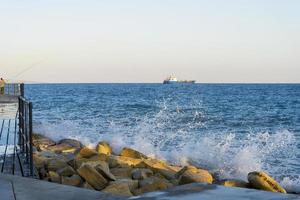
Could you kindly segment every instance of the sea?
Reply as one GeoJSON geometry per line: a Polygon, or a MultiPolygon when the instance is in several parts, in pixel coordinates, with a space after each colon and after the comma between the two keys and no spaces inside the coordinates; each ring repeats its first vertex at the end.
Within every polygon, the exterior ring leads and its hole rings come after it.
{"type": "Polygon", "coordinates": [[[289,191],[300,193],[300,84],[171,84],[167,85],[159,84],[28,84],[25,88],[26,97],[33,102],[34,131],[50,137],[55,140],[66,138],[78,139],[84,144],[92,148],[100,141],[105,140],[109,142],[117,154],[123,147],[131,147],[153,157],[164,159],[172,163],[181,165],[192,164],[207,169],[216,174],[221,178],[231,178],[247,180],[247,174],[252,171],[259,170],[265,171],[276,179],[289,191]]]}

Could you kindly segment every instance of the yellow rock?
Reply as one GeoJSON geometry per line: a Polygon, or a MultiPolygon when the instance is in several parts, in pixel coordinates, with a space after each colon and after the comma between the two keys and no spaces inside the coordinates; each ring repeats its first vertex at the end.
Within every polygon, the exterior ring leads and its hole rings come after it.
{"type": "Polygon", "coordinates": [[[33,145],[37,148],[38,151],[45,150],[47,147],[52,146],[56,144],[54,141],[49,138],[39,134],[32,134],[33,145]]]}
{"type": "Polygon", "coordinates": [[[147,159],[147,156],[133,149],[125,147],[126,148],[123,148],[120,154],[120,156],[131,157],[129,158],[143,159],[147,159]]]}
{"type": "Polygon", "coordinates": [[[85,179],[93,188],[97,190],[101,190],[105,188],[107,186],[108,182],[103,176],[99,173],[91,166],[87,164],[82,164],[80,168],[77,171],[81,177],[85,179]]]}
{"type": "Polygon", "coordinates": [[[228,187],[238,187],[245,188],[249,188],[249,183],[246,182],[242,180],[230,179],[226,180],[223,180],[219,182],[218,183],[218,184],[228,187]]]}
{"type": "Polygon", "coordinates": [[[143,160],[143,162],[147,168],[148,168],[155,172],[159,173],[169,180],[174,179],[176,174],[176,173],[179,169],[173,166],[168,165],[166,162],[156,159],[149,159],[151,158],[143,160]]]}
{"type": "Polygon", "coordinates": [[[73,175],[77,173],[76,172],[72,167],[68,165],[68,166],[65,167],[61,169],[57,170],[57,173],[61,176],[66,176],[68,177],[73,175]]]}
{"type": "Polygon", "coordinates": [[[134,180],[127,178],[122,178],[117,180],[116,179],[115,183],[121,183],[125,184],[123,183],[127,184],[131,192],[132,192],[137,189],[139,185],[139,181],[138,180],[134,180]]]}
{"type": "Polygon", "coordinates": [[[101,142],[99,142],[96,147],[96,151],[101,154],[110,155],[112,154],[112,149],[108,143],[103,141],[101,142]]]}
{"type": "Polygon", "coordinates": [[[248,180],[251,186],[257,189],[259,189],[274,192],[286,193],[286,190],[281,186],[271,177],[267,174],[263,172],[259,172],[255,171],[254,172],[250,172],[248,175],[248,180]]]}
{"type": "Polygon", "coordinates": [[[141,167],[141,168],[145,166],[142,159],[137,159],[128,157],[120,156],[114,156],[110,155],[108,159],[109,166],[110,168],[123,167],[141,167]]]}
{"type": "Polygon", "coordinates": [[[66,161],[61,159],[51,159],[48,164],[47,167],[49,171],[56,171],[65,167],[68,166],[68,165],[66,161]]]}
{"type": "Polygon", "coordinates": [[[98,154],[95,150],[90,149],[86,147],[82,148],[80,151],[80,155],[84,158],[89,158],[98,154]]]}
{"type": "Polygon", "coordinates": [[[94,161],[106,161],[107,159],[107,155],[103,154],[96,155],[89,158],[84,158],[79,154],[77,155],[76,156],[74,160],[73,160],[71,165],[76,169],[77,169],[84,163],[94,161]]]}
{"type": "Polygon", "coordinates": [[[62,184],[67,185],[73,186],[77,186],[77,187],[81,185],[82,180],[80,176],[76,175],[74,175],[70,177],[62,177],[62,184]]]}
{"type": "Polygon", "coordinates": [[[117,182],[113,182],[115,181],[111,182],[110,183],[106,188],[101,191],[102,192],[108,193],[116,195],[125,196],[133,196],[131,192],[127,183],[117,182]]]}
{"type": "Polygon", "coordinates": [[[52,182],[59,183],[61,183],[61,178],[57,173],[53,171],[49,171],[48,174],[48,180],[52,182]]]}
{"type": "Polygon", "coordinates": [[[172,187],[172,184],[165,179],[156,177],[150,177],[143,180],[139,181],[140,188],[139,188],[136,190],[134,192],[135,195],[139,195],[144,193],[149,192],[160,190],[163,190],[172,187]]]}
{"type": "Polygon", "coordinates": [[[131,179],[131,173],[133,169],[129,167],[125,167],[127,168],[111,168],[110,171],[117,179],[131,179]]]}
{"type": "Polygon", "coordinates": [[[187,184],[195,182],[211,183],[213,182],[213,178],[211,174],[206,170],[196,168],[192,166],[187,167],[187,166],[180,170],[177,175],[180,177],[179,180],[179,184],[187,184]]]}

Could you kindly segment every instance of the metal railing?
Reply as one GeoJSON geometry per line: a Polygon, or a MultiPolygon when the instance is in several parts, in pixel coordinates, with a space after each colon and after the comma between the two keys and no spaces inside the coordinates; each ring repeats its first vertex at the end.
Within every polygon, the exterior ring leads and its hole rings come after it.
{"type": "Polygon", "coordinates": [[[26,163],[29,167],[29,176],[34,176],[33,154],[32,131],[33,131],[32,126],[32,103],[25,99],[24,96],[20,96],[19,99],[19,122],[18,126],[19,130],[19,138],[18,142],[20,150],[20,153],[24,155],[25,161],[25,165],[26,163]]]}
{"type": "Polygon", "coordinates": [[[0,94],[0,95],[4,95],[19,96],[24,96],[24,84],[22,83],[6,83],[4,87],[4,88],[1,89],[0,94]]]}

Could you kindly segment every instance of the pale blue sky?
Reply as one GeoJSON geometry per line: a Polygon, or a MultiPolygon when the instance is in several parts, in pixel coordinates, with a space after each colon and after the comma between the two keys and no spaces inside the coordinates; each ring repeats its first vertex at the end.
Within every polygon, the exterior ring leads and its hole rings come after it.
{"type": "Polygon", "coordinates": [[[195,79],[199,82],[300,82],[300,0],[292,0],[167,0],[37,0],[8,0],[0,1],[0,76],[11,79],[16,79],[40,82],[161,82],[167,75],[174,74],[180,79],[195,79]],[[34,66],[26,72],[20,73],[30,67],[34,66]]]}

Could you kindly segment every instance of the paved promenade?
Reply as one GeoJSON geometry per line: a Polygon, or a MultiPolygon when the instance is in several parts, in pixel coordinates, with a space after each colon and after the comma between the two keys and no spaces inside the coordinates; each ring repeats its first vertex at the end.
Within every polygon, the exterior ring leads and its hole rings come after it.
{"type": "Polygon", "coordinates": [[[130,199],[153,200],[159,199],[168,200],[218,200],[262,200],[291,200],[300,199],[300,196],[275,193],[261,191],[248,189],[223,187],[222,186],[201,184],[191,184],[178,187],[165,191],[152,192],[139,197],[135,197],[127,198],[114,196],[100,192],[91,190],[74,187],[52,183],[29,178],[25,178],[17,176],[7,175],[0,174],[0,199],[3,200],[73,200],[115,200],[130,199]]]}

